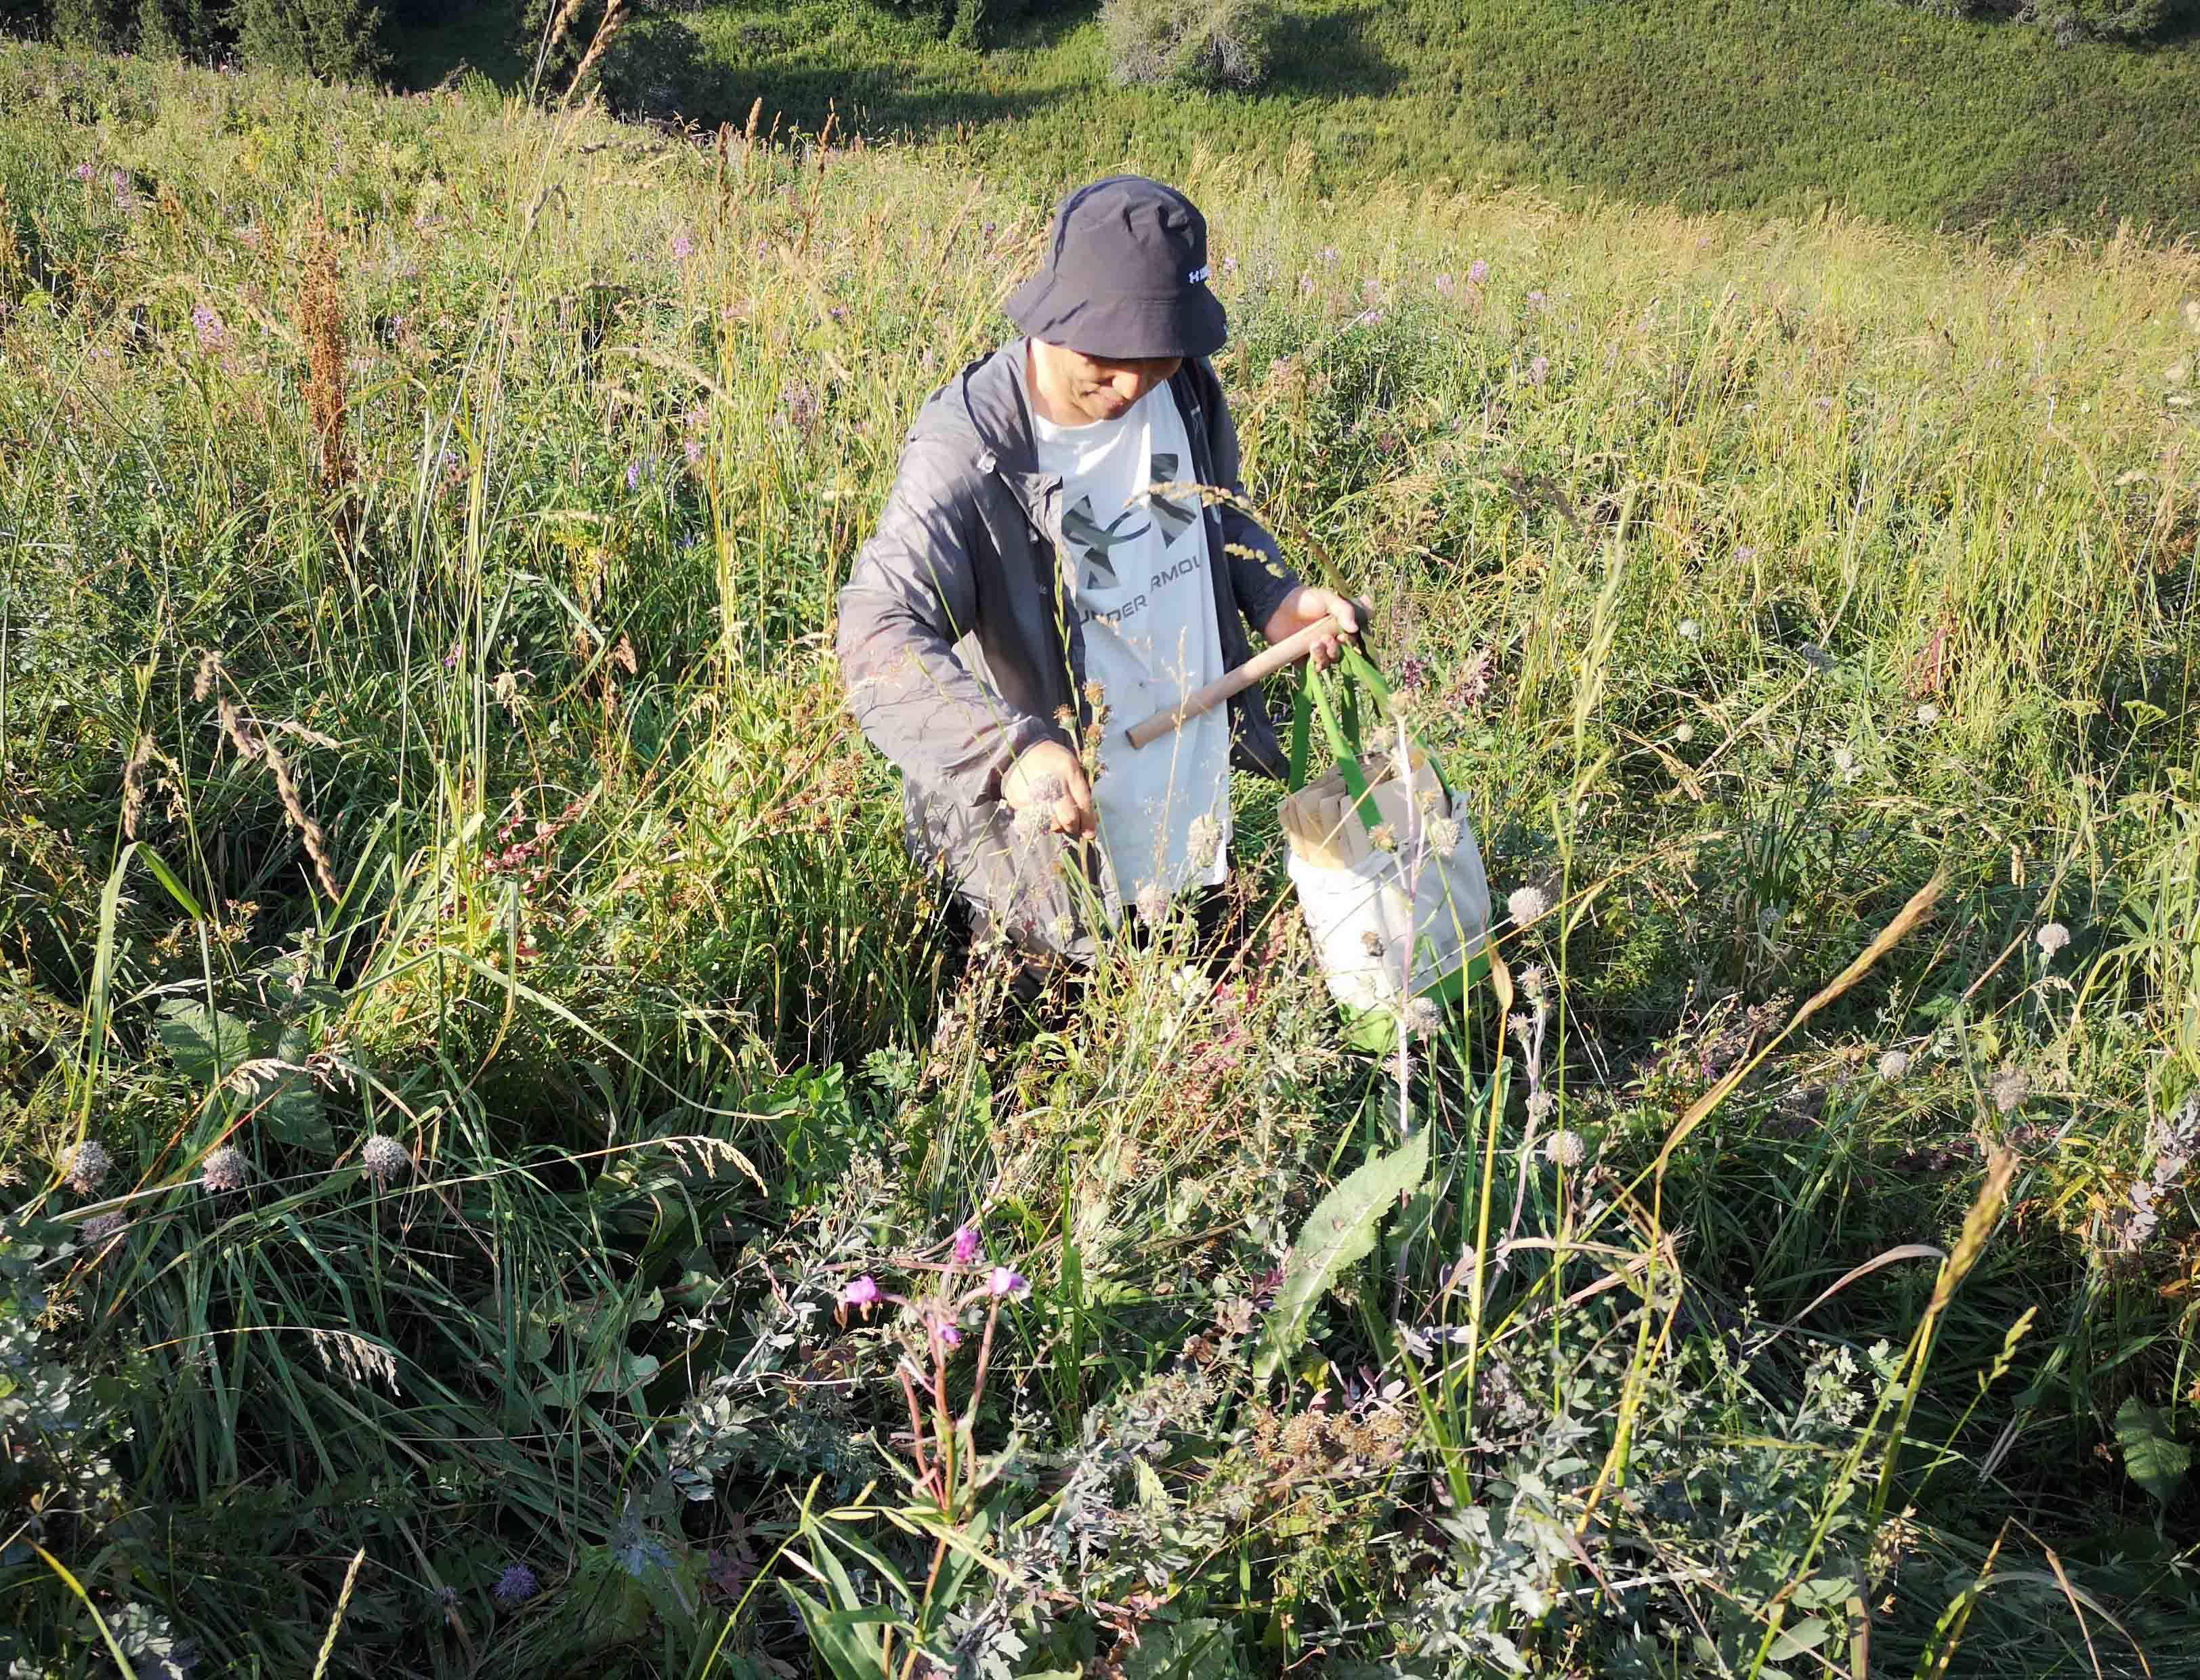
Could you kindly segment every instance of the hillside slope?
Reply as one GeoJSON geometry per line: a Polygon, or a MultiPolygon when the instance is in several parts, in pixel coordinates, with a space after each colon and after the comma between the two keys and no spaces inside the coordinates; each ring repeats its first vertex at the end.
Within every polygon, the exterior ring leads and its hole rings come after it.
{"type": "Polygon", "coordinates": [[[1378,604],[1375,649],[1480,839],[1506,969],[1381,1061],[1349,1049],[1284,882],[1273,783],[1239,779],[1233,859],[1246,939],[1202,948],[1189,915],[1109,941],[1091,981],[1027,1019],[904,854],[895,778],[850,727],[830,650],[834,600],[924,395],[1005,333],[998,301],[1042,249],[1051,179],[968,174],[953,146],[693,145],[584,109],[549,115],[482,88],[401,98],[9,47],[0,83],[0,1661],[48,1672],[202,1672],[599,1677],[1803,1677],[1821,1652],[1883,1673],[2164,1675],[2193,1635],[2200,1045],[2200,797],[2194,786],[2200,256],[2042,236],[2008,255],[1847,218],[1696,215],[1401,183],[1325,203],[1283,164],[1210,156],[1181,179],[1208,209],[1251,493],[1299,567],[1378,604]]]}
{"type": "MultiPolygon", "coordinates": [[[[1583,187],[1649,204],[1808,214],[1829,202],[1859,215],[1927,228],[2109,231],[2126,219],[2165,243],[2200,230],[2200,44],[2188,37],[2144,50],[2098,44],[2059,48],[2043,29],[1946,19],[1875,0],[1658,0],[1618,4],[1568,0],[1301,1],[1260,94],[1212,97],[1115,87],[1097,23],[1073,13],[1008,32],[992,51],[964,51],[867,0],[771,0],[689,9],[632,26],[611,67],[616,90],[639,106],[740,124],[756,97],[814,131],[835,100],[845,127],[877,133],[965,134],[971,160],[1053,181],[1126,161],[1166,172],[1206,151],[1273,156],[1302,148],[1310,181],[1331,194],[1400,176],[1422,182],[1583,187]]],[[[409,37],[406,57],[414,77],[431,79],[480,41],[471,25],[409,37]]]]}

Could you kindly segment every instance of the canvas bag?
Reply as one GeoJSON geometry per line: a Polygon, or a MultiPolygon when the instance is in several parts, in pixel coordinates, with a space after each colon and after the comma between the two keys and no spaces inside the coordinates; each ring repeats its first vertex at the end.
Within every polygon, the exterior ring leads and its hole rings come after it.
{"type": "Polygon", "coordinates": [[[1489,891],[1464,798],[1452,792],[1435,759],[1407,732],[1407,766],[1398,764],[1397,723],[1382,718],[1391,692],[1371,662],[1349,645],[1330,671],[1307,666],[1295,704],[1287,794],[1278,810],[1288,846],[1287,867],[1331,994],[1349,1022],[1348,1040],[1372,1051],[1390,1047],[1406,1002],[1420,995],[1448,1007],[1488,970],[1489,891]],[[1337,761],[1333,773],[1311,784],[1306,780],[1313,729],[1317,720],[1337,761]],[[1448,856],[1439,852],[1438,817],[1458,823],[1457,840],[1448,856]],[[1386,822],[1396,843],[1390,850],[1376,846],[1372,834],[1386,822]]]}

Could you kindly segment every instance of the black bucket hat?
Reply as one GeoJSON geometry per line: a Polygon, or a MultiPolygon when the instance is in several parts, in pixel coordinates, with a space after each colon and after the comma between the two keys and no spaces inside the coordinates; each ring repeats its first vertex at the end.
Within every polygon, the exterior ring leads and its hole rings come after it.
{"type": "Polygon", "coordinates": [[[1210,355],[1226,342],[1226,313],[1210,288],[1206,223],[1200,211],[1183,194],[1158,182],[1137,175],[1117,175],[1079,188],[1064,199],[1057,210],[1046,265],[1009,297],[1007,313],[1027,335],[1097,358],[1133,360],[1210,355]]]}

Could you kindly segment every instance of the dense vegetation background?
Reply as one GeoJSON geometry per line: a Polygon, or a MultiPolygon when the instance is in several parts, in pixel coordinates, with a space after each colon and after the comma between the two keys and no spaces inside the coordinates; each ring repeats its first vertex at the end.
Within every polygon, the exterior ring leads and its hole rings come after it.
{"type": "Polygon", "coordinates": [[[608,15],[616,23],[594,76],[614,113],[742,126],[754,102],[813,133],[834,108],[845,131],[957,138],[960,161],[1059,184],[1133,153],[1152,170],[1177,171],[1203,153],[1296,154],[1311,191],[1333,196],[1404,174],[1436,186],[1534,183],[1687,209],[1747,208],[1806,215],[1829,205],[1898,224],[2018,234],[2059,225],[2103,236],[2126,218],[2165,240],[2200,231],[2200,107],[2193,65],[2200,0],[640,0],[465,3],[351,0],[14,0],[16,22],[75,42],[426,88],[465,66],[512,89],[569,75],[608,15]]]}
{"type": "MultiPolygon", "coordinates": [[[[0,49],[0,1638],[15,1674],[1272,1676],[2171,1674],[2197,1630],[2192,1159],[2200,1148],[2200,798],[2192,776],[2200,260],[2126,229],[1988,246],[1852,217],[1697,213],[1404,175],[1325,196],[1334,163],[1275,145],[1296,96],[1094,91],[903,148],[773,124],[693,139],[605,116],[601,24],[517,75],[407,95],[37,46],[0,49]],[[1398,1061],[1345,1051],[1283,886],[1269,786],[1241,782],[1244,953],[1123,941],[1084,994],[1027,1021],[905,861],[892,780],[847,728],[829,649],[832,603],[922,395],[1003,332],[998,301],[1035,259],[1060,173],[1164,109],[1243,122],[1243,149],[1185,143],[1179,178],[1208,209],[1254,495],[1309,573],[1382,603],[1378,653],[1470,803],[1500,904],[1504,974],[1398,1061]]],[[[863,23],[912,101],[941,66],[943,121],[975,76],[1096,50],[1086,23],[979,58],[939,16],[863,23]]],[[[1874,12],[1927,38],[2115,66],[2165,61],[2024,30],[1874,12]]],[[[780,85],[834,19],[787,12],[780,85]]]]}

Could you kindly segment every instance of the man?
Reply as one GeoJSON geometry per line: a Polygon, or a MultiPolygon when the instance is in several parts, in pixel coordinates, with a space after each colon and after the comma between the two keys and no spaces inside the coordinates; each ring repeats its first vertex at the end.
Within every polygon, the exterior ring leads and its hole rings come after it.
{"type": "Polygon", "coordinates": [[[1304,587],[1279,563],[1275,540],[1242,509],[1194,487],[1242,493],[1238,440],[1208,358],[1226,342],[1225,313],[1209,288],[1205,220],[1184,195],[1143,177],[1117,175],[1076,190],[1059,206],[1045,266],[1011,296],[1008,311],[1024,335],[964,370],[928,399],[910,430],[888,501],[840,596],[837,646],[851,709],[869,739],[902,770],[911,852],[946,871],[983,936],[998,932],[1029,957],[1090,962],[1096,921],[1156,917],[1179,891],[1225,879],[1232,762],[1279,777],[1284,760],[1257,687],[1139,751],[1123,731],[1249,658],[1248,625],[1273,642],[1332,615],[1347,635],[1358,629],[1351,603],[1331,591],[1304,587]],[[1097,777],[1080,754],[1097,735],[1097,777]]]}

